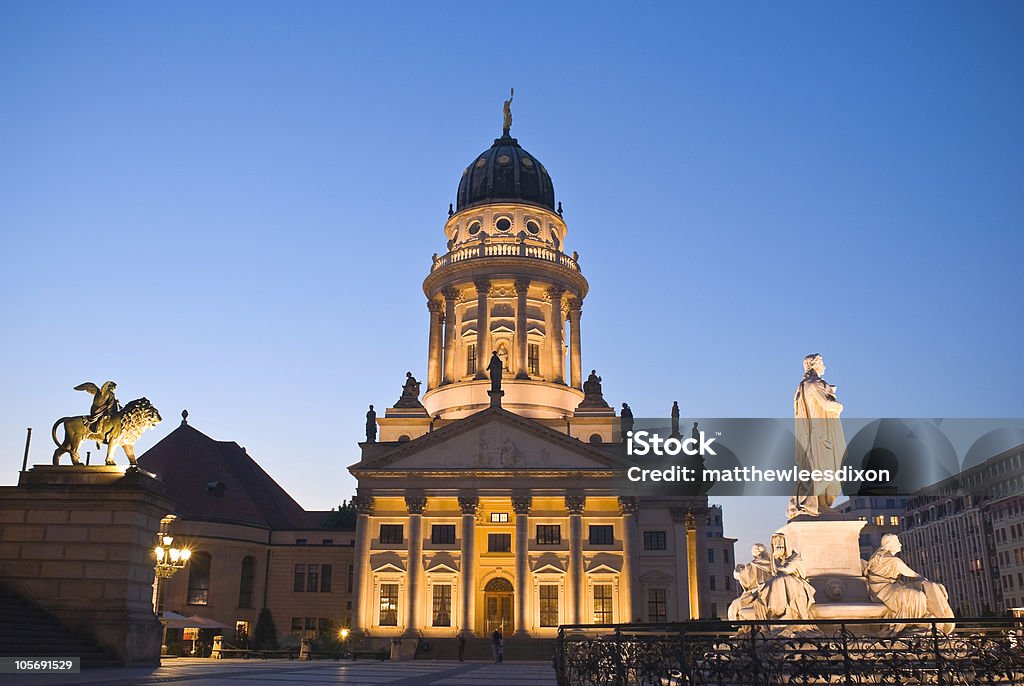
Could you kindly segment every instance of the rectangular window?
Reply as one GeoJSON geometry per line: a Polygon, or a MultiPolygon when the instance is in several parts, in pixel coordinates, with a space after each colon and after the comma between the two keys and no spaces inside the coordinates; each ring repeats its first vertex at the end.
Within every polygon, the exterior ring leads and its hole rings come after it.
{"type": "Polygon", "coordinates": [[[431,534],[431,543],[436,544],[455,544],[455,530],[456,528],[454,524],[446,524],[444,525],[432,525],[431,534]]]}
{"type": "Polygon", "coordinates": [[[541,374],[540,367],[540,344],[528,344],[528,373],[532,376],[538,376],[541,374]]]}
{"type": "Polygon", "coordinates": [[[710,609],[712,618],[718,618],[718,616],[717,603],[711,603],[710,605],[710,609]]]}
{"type": "Polygon", "coordinates": [[[510,520],[507,512],[495,512],[490,514],[490,521],[493,523],[506,523],[510,520]]]}
{"type": "Polygon", "coordinates": [[[315,564],[309,564],[307,567],[307,586],[306,588],[307,592],[317,592],[319,585],[319,565],[315,564]]]}
{"type": "Polygon", "coordinates": [[[609,624],[613,622],[612,593],[612,586],[608,584],[599,584],[594,586],[594,622],[597,624],[609,624]]]}
{"type": "Polygon", "coordinates": [[[433,595],[432,626],[439,627],[446,627],[451,626],[451,585],[443,584],[433,585],[433,595]]]}
{"type": "Polygon", "coordinates": [[[895,527],[900,525],[900,520],[899,516],[895,515],[891,515],[889,518],[889,522],[890,526],[894,526],[895,527]]]}
{"type": "Polygon", "coordinates": [[[328,564],[321,565],[321,571],[320,592],[331,592],[332,588],[332,565],[328,564]]]}
{"type": "Polygon", "coordinates": [[[397,626],[398,612],[398,584],[387,583],[380,585],[379,624],[382,626],[397,626]]]}
{"type": "Polygon", "coordinates": [[[347,586],[347,592],[351,593],[353,591],[354,583],[354,565],[350,564],[348,567],[347,586]]]}
{"type": "Polygon", "coordinates": [[[715,559],[714,553],[714,549],[713,548],[709,548],[707,549],[708,561],[710,563],[714,563],[715,559]]]}
{"type": "Polygon", "coordinates": [[[488,552],[510,552],[511,548],[511,534],[502,534],[492,533],[488,535],[488,552]]]}
{"type": "Polygon", "coordinates": [[[726,549],[723,549],[723,553],[724,563],[727,565],[731,564],[730,563],[730,552],[728,548],[724,548],[726,549]]]}
{"type": "Polygon", "coordinates": [[[644,531],[644,550],[666,550],[667,543],[665,531],[644,531]]]}
{"type": "Polygon", "coordinates": [[[380,544],[401,545],[404,540],[404,527],[400,524],[382,524],[380,528],[380,544]]]}
{"type": "Polygon", "coordinates": [[[299,617],[292,617],[291,620],[291,632],[297,635],[302,633],[303,627],[303,618],[299,617]]]}
{"type": "Polygon", "coordinates": [[[304,564],[296,564],[294,570],[294,575],[293,592],[301,592],[305,590],[305,576],[306,568],[304,564]]]}
{"type": "Polygon", "coordinates": [[[203,552],[197,552],[192,555],[188,564],[189,572],[187,600],[187,605],[208,605],[209,601],[211,560],[210,554],[203,552]]]}
{"type": "Polygon", "coordinates": [[[667,591],[663,588],[650,588],[647,593],[648,611],[648,622],[667,622],[667,591]]]}
{"type": "Polygon", "coordinates": [[[614,530],[612,525],[591,525],[589,528],[589,543],[592,545],[612,545],[614,542],[614,530]]]}
{"type": "Polygon", "coordinates": [[[537,525],[536,530],[536,539],[538,545],[557,545],[561,544],[560,525],[537,525]]]}
{"type": "Polygon", "coordinates": [[[716,578],[714,575],[710,575],[709,578],[709,589],[713,591],[716,590],[716,578]]]}
{"type": "Polygon", "coordinates": [[[477,371],[476,367],[477,363],[477,349],[476,344],[468,344],[467,347],[466,370],[466,375],[474,375],[477,371]]]}
{"type": "Polygon", "coordinates": [[[559,625],[559,590],[557,585],[551,584],[545,584],[539,586],[540,596],[540,626],[545,627],[555,627],[559,625]]]}

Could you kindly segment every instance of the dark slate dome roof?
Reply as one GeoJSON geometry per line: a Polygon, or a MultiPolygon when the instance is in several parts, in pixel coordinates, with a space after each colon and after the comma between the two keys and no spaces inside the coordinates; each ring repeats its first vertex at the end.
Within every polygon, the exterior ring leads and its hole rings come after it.
{"type": "Polygon", "coordinates": [[[517,139],[507,136],[494,140],[493,145],[478,156],[466,169],[459,184],[456,207],[457,211],[480,204],[504,201],[523,202],[538,205],[555,211],[553,184],[547,171],[538,159],[519,146],[517,139]]]}

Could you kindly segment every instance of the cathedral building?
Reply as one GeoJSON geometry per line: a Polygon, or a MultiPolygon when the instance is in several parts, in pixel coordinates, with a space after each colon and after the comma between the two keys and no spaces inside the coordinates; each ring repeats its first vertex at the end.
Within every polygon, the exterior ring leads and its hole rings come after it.
{"type": "Polygon", "coordinates": [[[601,379],[592,372],[583,378],[581,312],[590,287],[581,269],[547,168],[510,136],[508,113],[504,133],[465,167],[443,231],[444,253],[435,255],[423,285],[429,315],[426,388],[409,374],[401,398],[378,419],[371,408],[359,462],[348,468],[358,481],[352,624],[354,631],[371,637],[487,635],[499,628],[505,635],[551,637],[561,624],[675,621],[723,614],[735,594],[732,584],[732,541],[721,534],[721,510],[709,508],[705,496],[636,497],[623,494],[614,476],[622,468],[620,418],[604,399],[601,379]]]}

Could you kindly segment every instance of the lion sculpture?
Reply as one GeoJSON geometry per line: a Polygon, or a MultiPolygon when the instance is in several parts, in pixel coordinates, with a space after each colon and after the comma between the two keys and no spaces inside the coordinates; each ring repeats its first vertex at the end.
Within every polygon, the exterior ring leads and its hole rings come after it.
{"type": "Polygon", "coordinates": [[[143,432],[159,423],[162,419],[158,411],[145,397],[130,401],[124,408],[118,410],[102,423],[96,432],[89,428],[89,416],[64,417],[56,421],[52,430],[52,436],[57,447],[53,456],[53,464],[58,465],[61,456],[65,453],[70,454],[73,466],[81,464],[78,451],[83,441],[95,440],[98,448],[102,442],[107,445],[105,464],[114,465],[114,454],[118,447],[122,447],[132,466],[137,466],[134,450],[134,444],[143,432]],[[64,429],[64,441],[58,440],[57,431],[62,424],[64,429]]]}

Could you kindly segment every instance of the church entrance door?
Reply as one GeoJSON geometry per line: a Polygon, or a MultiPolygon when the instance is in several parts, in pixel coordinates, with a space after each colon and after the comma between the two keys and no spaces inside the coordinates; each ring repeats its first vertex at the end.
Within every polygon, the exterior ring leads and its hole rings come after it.
{"type": "Polygon", "coordinates": [[[484,590],[485,630],[488,637],[498,628],[505,637],[514,631],[514,594],[511,582],[502,578],[495,578],[488,582],[484,590]]]}

